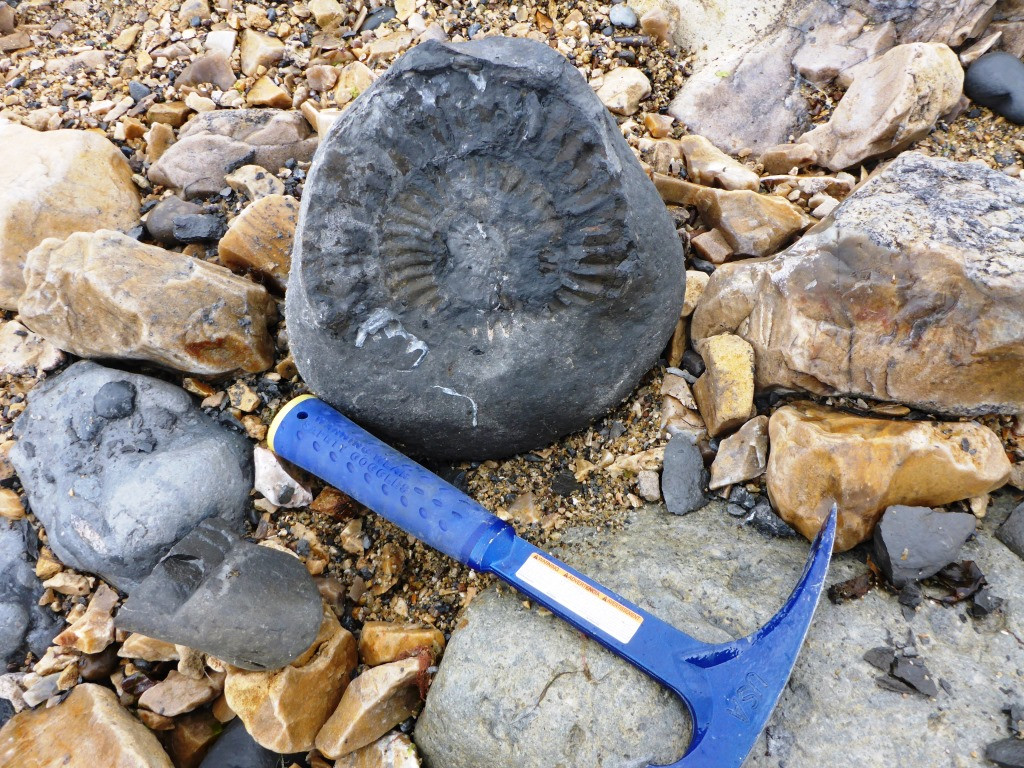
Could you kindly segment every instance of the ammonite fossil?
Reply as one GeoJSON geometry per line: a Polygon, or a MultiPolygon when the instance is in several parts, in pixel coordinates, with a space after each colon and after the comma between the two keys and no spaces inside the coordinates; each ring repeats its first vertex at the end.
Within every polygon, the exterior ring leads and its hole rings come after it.
{"type": "Polygon", "coordinates": [[[323,141],[307,178],[287,296],[287,325],[293,356],[305,380],[316,393],[376,433],[419,456],[454,459],[502,456],[534,448],[581,427],[623,398],[658,357],[678,318],[685,286],[681,244],[661,199],[623,139],[615,123],[580,74],[563,57],[543,44],[523,39],[491,38],[463,44],[424,43],[410,51],[351,105],[323,141]]]}

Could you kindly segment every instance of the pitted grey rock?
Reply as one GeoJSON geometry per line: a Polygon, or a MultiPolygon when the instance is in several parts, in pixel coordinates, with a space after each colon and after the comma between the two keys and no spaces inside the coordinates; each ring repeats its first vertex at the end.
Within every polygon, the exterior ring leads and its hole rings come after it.
{"type": "MultiPolygon", "coordinates": [[[[37,558],[38,541],[28,521],[0,521],[0,659],[4,666],[1,675],[11,663],[20,667],[28,650],[41,657],[49,645],[59,626],[60,618],[47,608],[37,605],[44,591],[34,572],[34,563],[37,558]]],[[[0,712],[0,722],[5,719],[0,712]]]]}

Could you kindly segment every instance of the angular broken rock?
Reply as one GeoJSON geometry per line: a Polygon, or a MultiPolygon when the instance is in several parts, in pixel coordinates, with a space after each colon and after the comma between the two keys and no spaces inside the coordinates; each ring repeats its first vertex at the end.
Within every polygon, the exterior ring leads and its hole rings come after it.
{"type": "Polygon", "coordinates": [[[395,732],[385,735],[373,743],[340,758],[334,764],[334,768],[419,768],[420,764],[415,747],[409,737],[402,733],[395,732]]]}
{"type": "Polygon", "coordinates": [[[665,505],[672,514],[680,515],[687,514],[703,507],[708,502],[704,490],[707,485],[707,474],[701,453],[693,438],[685,433],[672,436],[665,450],[664,464],[661,479],[661,493],[665,500],[665,505]]]}
{"type": "Polygon", "coordinates": [[[130,229],[138,224],[140,199],[132,178],[132,169],[115,144],[92,132],[83,130],[61,130],[38,132],[17,124],[0,121],[0,308],[14,309],[25,284],[22,271],[27,253],[48,237],[64,238],[75,232],[102,229],[130,229]]]}
{"type": "Polygon", "coordinates": [[[640,69],[629,67],[620,67],[604,74],[601,86],[597,89],[596,94],[603,104],[611,111],[624,116],[632,115],[638,111],[640,102],[651,93],[652,87],[649,79],[640,69]]]}
{"type": "Polygon", "coordinates": [[[370,666],[374,666],[395,661],[403,657],[413,655],[422,650],[427,650],[433,659],[438,659],[445,644],[444,635],[437,628],[412,624],[371,621],[364,623],[361,631],[358,648],[362,662],[370,666]]]}
{"type": "Polygon", "coordinates": [[[1019,557],[1024,559],[1024,503],[1014,509],[996,532],[997,538],[1019,557]]]}
{"type": "Polygon", "coordinates": [[[712,437],[731,431],[745,422],[753,415],[754,377],[754,352],[750,345],[741,337],[729,334],[721,334],[703,340],[696,346],[706,366],[705,373],[698,378],[693,387],[693,394],[709,433],[712,437]]]}
{"type": "Polygon", "coordinates": [[[309,171],[288,286],[287,315],[290,346],[300,373],[314,391],[383,438],[418,454],[442,458],[504,456],[534,448],[581,427],[619,401],[660,355],[678,320],[685,286],[681,243],[665,207],[611,117],[573,66],[547,46],[530,40],[495,37],[461,44],[422,43],[409,51],[344,112],[309,171]]]}
{"type": "Polygon", "coordinates": [[[809,226],[813,220],[799,208],[781,196],[761,194],[747,190],[730,191],[707,188],[701,188],[697,194],[696,204],[705,225],[718,229],[731,249],[738,255],[759,257],[771,255],[785,245],[798,233],[809,226]]]}
{"type": "Polygon", "coordinates": [[[288,278],[293,240],[299,212],[299,202],[293,197],[274,194],[258,199],[245,208],[232,222],[218,246],[218,258],[223,265],[237,272],[250,272],[276,292],[283,293],[288,278]]]}
{"type": "Polygon", "coordinates": [[[37,558],[38,540],[30,524],[25,520],[12,521],[0,520],[0,663],[4,672],[12,664],[21,667],[29,650],[39,658],[43,655],[59,627],[59,617],[47,608],[38,604],[44,590],[36,577],[33,566],[37,558]]]}
{"type": "Polygon", "coordinates": [[[717,454],[711,468],[711,477],[709,489],[713,490],[756,478],[765,472],[767,466],[769,417],[762,415],[748,421],[734,434],[722,440],[717,454]]]}
{"type": "Polygon", "coordinates": [[[677,140],[686,164],[687,177],[694,182],[708,186],[717,186],[727,190],[747,190],[756,191],[760,184],[758,175],[752,170],[715,147],[708,139],[698,135],[688,135],[677,140]]]}
{"type": "Polygon", "coordinates": [[[254,482],[255,490],[276,506],[289,508],[304,507],[309,505],[313,500],[311,492],[290,475],[273,452],[256,445],[254,452],[255,478],[254,482]]]}
{"type": "Polygon", "coordinates": [[[323,622],[313,644],[296,660],[284,668],[270,671],[247,671],[233,667],[229,668],[225,686],[226,702],[244,723],[248,731],[261,746],[279,753],[305,752],[313,748],[317,734],[336,708],[357,664],[356,642],[352,634],[343,628],[330,610],[323,613],[323,622]]]}
{"type": "Polygon", "coordinates": [[[54,638],[54,645],[73,648],[85,654],[93,654],[105,650],[114,640],[114,625],[112,613],[119,599],[117,593],[105,584],[101,584],[91,598],[85,612],[82,616],[54,638]]]}
{"type": "Polygon", "coordinates": [[[9,456],[26,490],[33,511],[47,531],[49,545],[65,565],[100,575],[116,586],[130,591],[174,545],[204,518],[219,516],[240,528],[252,483],[251,453],[247,439],[218,424],[200,410],[182,388],[151,377],[131,374],[82,361],[32,390],[29,405],[14,427],[18,440],[9,456]]]}
{"type": "Polygon", "coordinates": [[[148,361],[193,374],[216,375],[239,370],[254,372],[265,370],[273,363],[273,342],[265,326],[274,304],[265,289],[216,265],[145,244],[115,231],[103,230],[93,233],[77,233],[64,240],[47,239],[29,254],[24,272],[27,286],[19,301],[19,316],[24,325],[61,348],[80,357],[148,361]]]}
{"type": "Polygon", "coordinates": [[[275,172],[289,160],[310,161],[317,146],[317,138],[301,113],[270,109],[245,109],[241,110],[217,110],[196,115],[179,131],[178,138],[148,170],[150,181],[182,192],[187,198],[213,194],[225,187],[225,176],[240,165],[256,164],[275,172]]]}
{"type": "Polygon", "coordinates": [[[769,425],[771,448],[767,472],[767,489],[778,514],[809,539],[813,539],[833,502],[839,509],[835,551],[845,551],[870,538],[885,509],[894,505],[937,506],[980,495],[1004,485],[1011,467],[997,435],[988,428],[973,422],[934,423],[918,421],[896,421],[856,416],[804,402],[785,406],[773,413],[769,425]]]}
{"type": "Polygon", "coordinates": [[[280,764],[280,756],[276,753],[266,749],[258,744],[246,730],[244,722],[239,718],[234,718],[224,729],[200,764],[198,768],[278,768],[280,764]]]}
{"type": "Polygon", "coordinates": [[[1024,359],[1024,251],[1019,233],[1024,230],[1024,183],[975,163],[959,163],[908,152],[887,166],[840,205],[829,220],[771,261],[725,264],[713,274],[690,324],[694,342],[720,333],[737,333],[754,346],[758,387],[796,388],[819,394],[849,394],[902,403],[929,410],[962,415],[1024,412],[1024,389],[1019,382],[1024,359]]]}
{"type": "Polygon", "coordinates": [[[854,80],[827,123],[804,134],[797,141],[813,145],[816,151],[818,163],[834,170],[842,170],[871,158],[901,151],[928,133],[939,118],[953,108],[962,95],[964,73],[955,53],[943,43],[913,43],[895,47],[875,60],[859,66],[854,80]]]}
{"type": "Polygon", "coordinates": [[[19,322],[13,320],[0,325],[0,375],[33,376],[52,370],[61,364],[65,357],[63,352],[42,337],[28,330],[19,322]]]}
{"type": "Polygon", "coordinates": [[[372,743],[418,711],[421,703],[418,681],[426,668],[419,658],[413,658],[392,662],[371,668],[361,674],[348,686],[336,710],[317,735],[316,748],[328,758],[337,759],[372,743]]]}
{"type": "Polygon", "coordinates": [[[117,627],[200,650],[240,668],[256,670],[281,668],[296,659],[314,642],[322,622],[321,600],[315,584],[300,560],[286,553],[239,539],[234,527],[219,519],[204,520],[195,530],[179,542],[130,595],[116,618],[117,627]]]}
{"type": "Polygon", "coordinates": [[[817,158],[816,150],[812,145],[805,143],[797,144],[783,144],[772,147],[762,153],[759,160],[767,174],[787,174],[794,168],[803,168],[815,163],[817,158]]]}
{"type": "Polygon", "coordinates": [[[933,575],[952,562],[956,561],[963,545],[974,532],[977,521],[973,514],[940,511],[925,507],[895,505],[886,509],[874,531],[874,546],[875,560],[893,586],[900,588],[933,575]]]}
{"type": "Polygon", "coordinates": [[[16,714],[0,731],[0,766],[60,766],[64,768],[95,768],[100,764],[114,768],[173,768],[172,763],[154,734],[121,706],[113,690],[87,683],[76,686],[65,700],[51,708],[41,708],[16,714]]]}
{"type": "Polygon", "coordinates": [[[218,697],[223,689],[224,673],[211,672],[199,679],[190,678],[172,669],[164,680],[145,690],[139,698],[139,706],[166,717],[174,717],[194,710],[218,697]]]}

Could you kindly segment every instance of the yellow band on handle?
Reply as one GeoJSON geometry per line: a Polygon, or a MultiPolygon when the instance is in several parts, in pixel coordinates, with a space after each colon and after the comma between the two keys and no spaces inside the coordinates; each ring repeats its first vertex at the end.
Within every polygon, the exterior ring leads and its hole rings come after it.
{"type": "Polygon", "coordinates": [[[286,404],[277,414],[272,421],[268,431],[267,439],[268,447],[274,452],[274,439],[278,426],[281,422],[295,406],[309,399],[315,399],[314,395],[304,394],[293,399],[286,404]]]}

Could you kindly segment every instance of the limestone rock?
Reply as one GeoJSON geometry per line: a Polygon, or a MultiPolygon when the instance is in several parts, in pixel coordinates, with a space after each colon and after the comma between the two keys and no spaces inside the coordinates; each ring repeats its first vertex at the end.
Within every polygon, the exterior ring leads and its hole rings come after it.
{"type": "Polygon", "coordinates": [[[756,478],[763,474],[767,467],[768,441],[768,417],[763,415],[748,421],[734,434],[722,440],[717,454],[711,468],[711,477],[709,488],[713,490],[756,478]]]}
{"type": "Polygon", "coordinates": [[[285,184],[266,169],[256,165],[244,165],[228,174],[225,179],[228,186],[247,197],[252,201],[256,201],[262,198],[273,195],[283,195],[285,191],[285,184]]]}
{"type": "Polygon", "coordinates": [[[982,56],[972,64],[968,70],[964,84],[965,95],[976,103],[990,108],[998,114],[1019,125],[1024,124],[1024,62],[1012,54],[1004,51],[997,51],[982,56]]]}
{"type": "Polygon", "coordinates": [[[419,768],[420,764],[415,747],[407,735],[400,733],[390,733],[374,742],[341,758],[335,762],[334,768],[419,768]]]}
{"type": "Polygon", "coordinates": [[[174,717],[194,710],[218,697],[223,689],[224,673],[211,672],[199,679],[194,679],[181,674],[176,670],[171,670],[166,679],[143,692],[139,699],[139,706],[166,717],[174,717]]]}
{"type": "MultiPolygon", "coordinates": [[[[690,237],[690,244],[699,257],[715,265],[719,265],[728,261],[734,256],[735,252],[719,229],[712,229],[690,237]]],[[[705,274],[705,278],[710,277],[704,273],[699,274],[705,274]]]]}
{"type": "Polygon", "coordinates": [[[976,520],[973,514],[932,510],[927,507],[914,507],[898,505],[887,508],[874,531],[874,559],[891,583],[898,588],[936,574],[944,567],[957,559],[963,545],[975,531],[976,520]]]}
{"type": "Polygon", "coordinates": [[[705,137],[697,135],[688,135],[678,140],[686,166],[687,177],[696,183],[708,186],[717,186],[727,190],[757,190],[759,186],[759,178],[756,173],[720,150],[705,137]]]}
{"type": "Polygon", "coordinates": [[[880,23],[865,29],[866,17],[857,11],[850,9],[836,22],[818,25],[808,34],[805,41],[793,58],[794,69],[803,77],[819,86],[824,86],[844,73],[884,53],[896,44],[896,27],[891,21],[880,23]]]}
{"type": "Polygon", "coordinates": [[[242,34],[240,50],[240,64],[243,74],[247,76],[255,76],[260,66],[268,68],[283,60],[285,46],[282,41],[251,29],[245,29],[242,34]]]}
{"type": "Polygon", "coordinates": [[[85,654],[99,653],[108,647],[114,640],[114,632],[113,611],[119,600],[117,593],[102,583],[93,595],[84,614],[61,633],[54,638],[54,645],[73,648],[85,654]]]}
{"type": "Polygon", "coordinates": [[[346,13],[345,8],[336,0],[310,0],[308,6],[313,15],[317,25],[323,28],[328,26],[340,18],[343,19],[346,13]]]}
{"type": "Polygon", "coordinates": [[[706,273],[695,270],[687,270],[686,275],[686,287],[683,306],[681,315],[684,317],[689,317],[697,307],[710,278],[706,273]]]}
{"type": "Polygon", "coordinates": [[[253,670],[278,669],[300,657],[315,639],[322,623],[319,592],[302,563],[290,554],[240,540],[232,527],[220,520],[205,520],[183,538],[133,591],[117,617],[117,627],[197,649],[233,665],[253,670]]]}
{"type": "Polygon", "coordinates": [[[277,194],[261,198],[250,204],[231,223],[226,234],[219,243],[218,252],[220,262],[232,270],[240,272],[251,272],[278,293],[283,293],[290,267],[292,246],[299,213],[299,202],[293,197],[277,194]]]}
{"type": "Polygon", "coordinates": [[[21,665],[29,651],[41,658],[59,628],[57,616],[46,607],[38,605],[44,591],[33,569],[39,542],[30,524],[25,520],[12,521],[0,520],[0,661],[5,671],[10,664],[21,665]]]}
{"type": "Polygon", "coordinates": [[[214,375],[240,370],[255,372],[269,368],[273,361],[273,342],[265,326],[274,303],[265,289],[218,266],[142,243],[117,232],[103,230],[93,233],[77,233],[64,240],[48,239],[30,253],[25,269],[26,289],[19,301],[19,316],[24,325],[66,351],[82,357],[148,361],[193,374],[214,375]]]}
{"type": "Polygon", "coordinates": [[[733,430],[751,418],[753,407],[754,383],[754,353],[752,347],[742,338],[728,334],[722,334],[702,340],[697,347],[706,367],[705,373],[698,378],[693,387],[694,398],[710,435],[714,437],[733,430]]]}
{"type": "Polygon", "coordinates": [[[679,317],[685,283],[679,238],[668,214],[615,123],[577,71],[560,54],[535,41],[494,37],[462,44],[422,43],[411,50],[346,110],[328,136],[307,177],[288,288],[287,321],[291,350],[303,378],[314,391],[386,440],[415,453],[440,458],[504,456],[533,448],[580,427],[621,399],[661,353],[679,317]],[[487,119],[469,131],[462,127],[466,115],[478,110],[487,119]]]}
{"type": "Polygon", "coordinates": [[[439,659],[445,644],[444,636],[437,628],[412,624],[408,624],[377,621],[365,622],[361,631],[358,648],[362,662],[370,666],[374,666],[395,661],[405,656],[413,655],[422,650],[427,650],[433,659],[439,659]]]}
{"type": "Polygon", "coordinates": [[[803,168],[815,163],[817,159],[817,152],[812,145],[805,143],[798,144],[782,144],[768,149],[760,155],[759,161],[763,166],[766,173],[771,174],[787,174],[794,168],[803,168]]]}
{"type": "Polygon", "coordinates": [[[0,731],[0,764],[28,768],[47,768],[52,765],[67,768],[95,768],[98,764],[108,768],[173,768],[171,761],[152,732],[134,718],[120,705],[114,692],[98,685],[86,683],[76,686],[64,701],[52,708],[42,708],[17,714],[0,731]]]}
{"type": "Polygon", "coordinates": [[[215,50],[192,60],[175,80],[175,87],[204,85],[211,84],[223,91],[227,91],[233,87],[236,81],[236,77],[232,69],[230,59],[230,52],[215,50]]]}
{"type": "Polygon", "coordinates": [[[857,190],[823,224],[771,261],[730,264],[719,268],[712,277],[693,316],[691,330],[694,342],[721,333],[738,333],[755,349],[758,386],[804,389],[819,394],[845,393],[960,415],[1024,412],[1020,373],[1024,355],[1024,184],[983,166],[905,153],[857,190]]]}
{"type": "Polygon", "coordinates": [[[225,186],[225,176],[240,165],[255,164],[274,171],[284,166],[286,160],[310,161],[317,145],[317,139],[309,125],[300,113],[269,109],[245,109],[241,110],[218,110],[197,115],[179,131],[178,141],[171,145],[149,169],[148,174],[152,182],[180,191],[187,197],[215,194],[225,186]]]}
{"type": "Polygon", "coordinates": [[[772,415],[769,426],[771,449],[767,472],[767,491],[779,515],[809,539],[816,535],[833,501],[839,508],[835,552],[845,551],[872,536],[876,524],[886,508],[894,505],[937,506],[987,493],[1005,484],[1011,468],[997,436],[988,428],[972,422],[940,423],[884,420],[850,415],[805,402],[782,407],[772,415]]]}
{"type": "Polygon", "coordinates": [[[151,662],[170,661],[177,661],[179,657],[177,648],[174,644],[146,636],[140,633],[133,633],[127,637],[118,650],[118,657],[133,659],[140,659],[151,662]]]}
{"type": "Polygon", "coordinates": [[[0,325],[0,375],[28,376],[37,376],[58,367],[65,359],[63,352],[40,336],[26,329],[21,323],[13,320],[0,325]]]}
{"type": "Polygon", "coordinates": [[[198,768],[211,746],[218,737],[222,729],[221,725],[209,710],[203,709],[174,719],[174,728],[170,735],[170,754],[177,768],[198,768]]]}
{"type": "Polygon", "coordinates": [[[81,130],[61,130],[37,132],[17,124],[0,122],[0,308],[14,309],[25,285],[22,271],[27,253],[48,237],[64,238],[75,232],[102,229],[130,229],[138,224],[140,199],[132,179],[132,171],[126,159],[112,142],[92,132],[81,130]]]}
{"type": "Polygon", "coordinates": [[[651,93],[652,87],[648,78],[641,70],[630,67],[620,67],[605,74],[601,85],[597,91],[597,96],[608,109],[618,114],[628,116],[637,112],[641,101],[651,93]]]}
{"type": "Polygon", "coordinates": [[[948,46],[940,43],[912,43],[895,47],[877,59],[860,67],[853,82],[827,123],[803,134],[798,141],[815,147],[818,163],[834,170],[842,170],[868,159],[901,151],[928,133],[939,118],[953,108],[962,94],[964,74],[956,55],[948,46]]]}
{"type": "Polygon", "coordinates": [[[255,482],[255,490],[276,506],[290,508],[305,507],[314,501],[311,492],[290,475],[273,452],[257,445],[254,450],[255,482]]]}
{"type": "Polygon", "coordinates": [[[14,425],[18,441],[10,457],[25,488],[33,510],[47,531],[52,549],[66,565],[101,575],[113,585],[130,590],[167,552],[171,546],[207,517],[218,516],[240,526],[252,484],[251,450],[246,440],[205,416],[182,388],[147,376],[126,373],[82,361],[32,390],[29,406],[14,425]]]}
{"type": "Polygon", "coordinates": [[[270,107],[282,109],[289,109],[293,100],[287,91],[267,76],[263,76],[256,81],[246,95],[246,104],[257,107],[270,107]]]}
{"type": "Polygon", "coordinates": [[[747,190],[728,191],[701,187],[696,193],[696,205],[705,224],[718,230],[734,253],[745,256],[767,256],[774,253],[789,242],[794,236],[811,224],[812,220],[797,207],[784,198],[776,195],[765,195],[747,190]]]}
{"type": "Polygon", "coordinates": [[[417,712],[420,705],[420,696],[417,681],[426,668],[417,657],[372,667],[360,675],[348,686],[336,710],[327,721],[316,737],[316,748],[328,758],[337,759],[376,741],[393,728],[417,712]]]}
{"type": "Polygon", "coordinates": [[[357,663],[356,641],[350,633],[341,627],[334,615],[327,611],[317,639],[306,652],[288,666],[275,671],[247,671],[229,667],[225,688],[227,703],[238,715],[255,741],[266,748],[282,754],[312,750],[317,734],[334,711],[349,683],[349,677],[357,663]]]}
{"type": "Polygon", "coordinates": [[[346,64],[338,73],[338,78],[334,93],[337,104],[346,104],[357,97],[371,85],[376,80],[376,76],[370,68],[360,61],[356,61],[346,64]]]}

